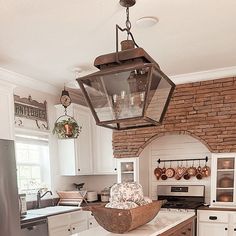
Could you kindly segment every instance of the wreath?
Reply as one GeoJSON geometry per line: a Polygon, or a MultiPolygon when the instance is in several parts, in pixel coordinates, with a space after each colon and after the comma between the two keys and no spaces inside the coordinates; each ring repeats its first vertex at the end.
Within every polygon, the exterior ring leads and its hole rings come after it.
{"type": "Polygon", "coordinates": [[[78,125],[78,123],[73,119],[75,118],[65,115],[60,117],[59,117],[55,123],[53,131],[53,134],[56,134],[59,140],[60,139],[76,138],[78,137],[82,127],[78,125]],[[62,119],[63,118],[68,118],[66,119],[62,119]],[[60,118],[61,120],[59,121],[60,118]]]}

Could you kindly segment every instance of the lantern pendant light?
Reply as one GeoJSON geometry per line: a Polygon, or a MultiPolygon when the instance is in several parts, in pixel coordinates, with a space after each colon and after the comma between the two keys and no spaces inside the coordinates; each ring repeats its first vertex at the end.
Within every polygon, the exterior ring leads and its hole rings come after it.
{"type": "Polygon", "coordinates": [[[131,32],[131,23],[129,19],[129,7],[133,6],[136,2],[135,0],[121,0],[120,4],[126,8],[126,28],[122,28],[116,24],[116,52],[100,56],[95,59],[94,66],[100,70],[94,73],[77,79],[82,92],[95,119],[97,125],[118,130],[123,130],[135,128],[154,126],[158,125],[162,122],[172,95],[176,85],[161,71],[159,66],[145,51],[137,45],[131,32]],[[127,32],[127,40],[121,42],[121,51],[118,51],[118,31],[127,32]]]}
{"type": "Polygon", "coordinates": [[[67,114],[67,108],[71,103],[71,99],[69,95],[69,93],[64,87],[64,91],[63,89],[60,99],[60,101],[65,110],[64,111],[64,115],[60,116],[55,122],[54,126],[53,133],[57,135],[58,139],[77,139],[81,131],[82,127],[78,125],[77,121],[72,117],[68,115],[67,114]]]}

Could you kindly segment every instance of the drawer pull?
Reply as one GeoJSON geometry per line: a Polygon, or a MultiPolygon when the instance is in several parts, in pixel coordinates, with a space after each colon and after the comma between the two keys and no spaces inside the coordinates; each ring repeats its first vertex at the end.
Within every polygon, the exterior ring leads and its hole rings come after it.
{"type": "Polygon", "coordinates": [[[229,228],[225,228],[225,231],[229,230],[227,229],[229,228]]]}
{"type": "Polygon", "coordinates": [[[217,216],[209,216],[209,219],[212,220],[217,220],[217,216]]]}

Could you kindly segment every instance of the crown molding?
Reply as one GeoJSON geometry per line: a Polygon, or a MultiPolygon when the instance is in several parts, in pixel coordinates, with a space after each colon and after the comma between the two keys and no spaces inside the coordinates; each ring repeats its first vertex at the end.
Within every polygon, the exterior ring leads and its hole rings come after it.
{"type": "Polygon", "coordinates": [[[236,75],[236,66],[232,67],[220,68],[219,69],[203,71],[199,72],[184,74],[177,75],[173,76],[170,76],[170,79],[176,84],[182,84],[195,82],[204,81],[210,80],[219,79],[230,77],[235,77],[236,75]]]}
{"type": "Polygon", "coordinates": [[[24,75],[22,75],[18,73],[10,71],[0,67],[0,81],[4,83],[4,82],[10,84],[14,86],[27,87],[36,90],[54,95],[56,95],[60,94],[60,89],[46,82],[43,82],[24,75]]]}
{"type": "MultiPolygon", "coordinates": [[[[10,71],[0,67],[0,83],[3,84],[15,86],[27,87],[36,90],[54,95],[56,95],[60,94],[61,89],[51,84],[34,79],[30,77],[19,74],[15,72],[10,71]]],[[[212,70],[203,71],[199,72],[183,74],[173,76],[169,76],[172,81],[176,84],[182,84],[203,81],[232,77],[236,76],[236,66],[232,67],[229,67],[212,70]]]]}

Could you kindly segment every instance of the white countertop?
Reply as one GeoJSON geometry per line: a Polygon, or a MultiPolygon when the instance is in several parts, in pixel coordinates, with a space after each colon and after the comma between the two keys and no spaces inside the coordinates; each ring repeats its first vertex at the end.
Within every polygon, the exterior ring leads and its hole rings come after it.
{"type": "MultiPolygon", "coordinates": [[[[126,236],[156,236],[170,229],[181,223],[194,216],[196,214],[193,212],[176,212],[160,211],[154,219],[150,222],[136,229],[124,234],[121,235],[126,236]]],[[[117,234],[111,233],[107,231],[100,226],[94,228],[92,228],[88,230],[81,232],[78,234],[73,234],[73,236],[94,236],[92,235],[101,236],[119,236],[122,234],[117,234]]]]}

